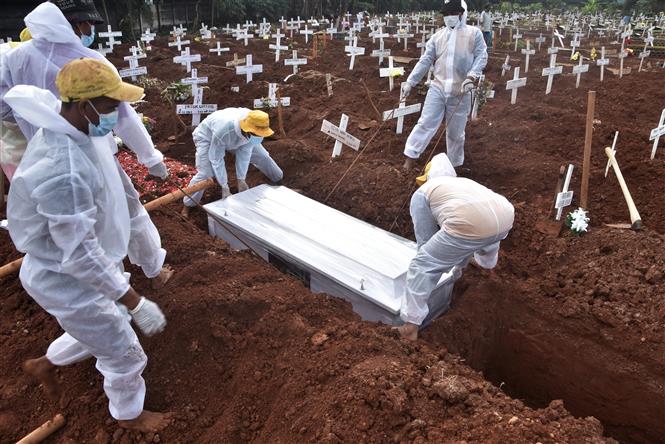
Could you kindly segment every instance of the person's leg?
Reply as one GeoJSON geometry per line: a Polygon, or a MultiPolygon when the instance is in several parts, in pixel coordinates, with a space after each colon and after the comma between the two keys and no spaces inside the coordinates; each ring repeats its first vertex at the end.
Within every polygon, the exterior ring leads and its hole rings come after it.
{"type": "MultiPolygon", "coordinates": [[[[188,186],[192,186],[198,183],[206,180],[214,176],[213,168],[208,156],[209,148],[209,142],[195,138],[193,139],[196,146],[195,165],[197,169],[197,172],[190,182],[188,186]]],[[[191,194],[191,198],[186,196],[183,199],[183,203],[185,207],[190,208],[196,206],[201,200],[205,190],[201,190],[191,194]]]]}
{"type": "Polygon", "coordinates": [[[283,179],[283,172],[281,169],[271,157],[268,151],[261,145],[257,145],[253,147],[250,162],[253,165],[274,183],[279,182],[283,179]]]}
{"type": "Polygon", "coordinates": [[[416,191],[413,195],[410,202],[410,212],[413,224],[418,247],[419,248],[423,245],[440,230],[436,220],[433,216],[426,196],[424,193],[416,191]]]}
{"type": "Polygon", "coordinates": [[[437,88],[433,86],[429,88],[424,102],[420,118],[408,137],[405,146],[404,155],[412,159],[417,159],[425,150],[441,124],[445,113],[445,99],[442,92],[437,88]]]}
{"type": "Polygon", "coordinates": [[[487,239],[486,244],[474,252],[474,261],[481,267],[487,269],[493,269],[497,265],[498,259],[498,255],[500,248],[500,241],[506,238],[508,234],[508,232],[499,235],[491,239],[487,239]]]}
{"type": "Polygon", "coordinates": [[[172,270],[163,270],[166,252],[161,246],[161,238],[158,231],[144,207],[130,179],[116,160],[119,174],[124,188],[130,219],[130,235],[128,247],[128,256],[131,263],[140,266],[146,276],[151,279],[159,278],[166,281],[170,278],[172,270]]]}
{"type": "Polygon", "coordinates": [[[447,154],[453,166],[456,167],[463,165],[464,161],[465,128],[471,105],[471,94],[466,93],[462,96],[456,96],[448,98],[445,108],[445,116],[447,124],[446,129],[446,136],[447,154]]]}

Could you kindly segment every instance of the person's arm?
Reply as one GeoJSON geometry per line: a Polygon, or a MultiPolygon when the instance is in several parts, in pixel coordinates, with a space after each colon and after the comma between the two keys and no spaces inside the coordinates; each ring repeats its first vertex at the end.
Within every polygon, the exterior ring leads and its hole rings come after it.
{"type": "Polygon", "coordinates": [[[434,37],[438,34],[434,34],[426,43],[425,50],[406,81],[413,87],[417,85],[427,73],[436,60],[436,47],[434,37]]]}
{"type": "Polygon", "coordinates": [[[114,133],[121,138],[127,147],[136,154],[139,162],[147,167],[152,167],[159,163],[163,162],[163,155],[160,151],[156,149],[150,136],[136,111],[126,102],[122,102],[118,108],[119,114],[118,119],[118,123],[114,129],[114,133]]]}
{"type": "Polygon", "coordinates": [[[236,149],[235,156],[235,162],[236,176],[238,180],[245,180],[246,178],[253,149],[253,145],[248,143],[236,149]]]}
{"type": "Polygon", "coordinates": [[[62,273],[72,276],[77,280],[90,286],[114,301],[126,294],[130,287],[119,263],[108,257],[95,232],[98,210],[95,198],[89,184],[77,174],[70,173],[48,180],[35,189],[30,196],[36,204],[37,212],[48,221],[48,231],[57,252],[62,273]]]}
{"type": "Polygon", "coordinates": [[[487,63],[488,58],[487,51],[487,46],[485,42],[483,37],[482,32],[476,29],[474,33],[475,37],[474,48],[474,60],[471,68],[467,74],[467,78],[471,77],[475,79],[479,78],[481,74],[487,63]]]}

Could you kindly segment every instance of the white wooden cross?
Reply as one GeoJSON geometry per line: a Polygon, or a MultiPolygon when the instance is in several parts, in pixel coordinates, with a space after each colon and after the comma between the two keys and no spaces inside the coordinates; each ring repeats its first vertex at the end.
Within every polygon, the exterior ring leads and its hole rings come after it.
{"type": "Polygon", "coordinates": [[[303,30],[299,30],[299,34],[304,35],[305,35],[305,43],[308,44],[310,34],[311,35],[313,35],[314,31],[313,29],[308,29],[308,27],[306,23],[305,25],[305,29],[303,30]]]}
{"type": "Polygon", "coordinates": [[[244,40],[244,46],[248,46],[248,40],[252,38],[254,38],[254,34],[249,34],[247,29],[242,29],[241,31],[236,33],[236,40],[244,40]]]}
{"type": "Polygon", "coordinates": [[[139,60],[147,57],[145,53],[141,52],[139,47],[133,46],[130,49],[131,55],[123,57],[125,61],[129,61],[129,69],[124,69],[119,71],[120,78],[130,77],[131,75],[132,81],[136,81],[138,75],[147,75],[147,67],[140,67],[138,61],[139,60]]]}
{"type": "Polygon", "coordinates": [[[122,37],[122,32],[118,31],[112,31],[111,25],[107,25],[107,31],[99,33],[99,38],[108,38],[108,47],[113,51],[115,45],[120,45],[121,43],[120,41],[116,41],[114,37],[122,37]]]}
{"type": "Polygon", "coordinates": [[[182,51],[182,46],[185,45],[189,45],[191,41],[187,40],[182,41],[180,35],[178,35],[174,38],[177,39],[173,42],[169,42],[168,45],[170,47],[177,46],[178,50],[178,51],[182,51]]]}
{"type": "Polygon", "coordinates": [[[625,50],[625,45],[626,39],[632,35],[632,31],[629,26],[626,31],[621,34],[622,41],[621,43],[621,47],[620,51],[618,55],[620,62],[619,73],[619,77],[622,78],[624,69],[623,70],[624,60],[626,58],[627,54],[625,50]]]}
{"type": "Polygon", "coordinates": [[[259,64],[260,65],[252,65],[252,54],[248,54],[246,57],[246,62],[245,66],[236,66],[236,75],[245,74],[246,76],[246,83],[252,82],[254,73],[262,73],[263,65],[259,64]]]}
{"type": "Polygon", "coordinates": [[[511,68],[511,65],[509,64],[510,60],[510,56],[506,54],[506,58],[504,63],[502,66],[501,78],[502,77],[504,77],[507,71],[508,72],[509,72],[511,68]]]}
{"type": "Polygon", "coordinates": [[[237,53],[234,53],[233,58],[233,60],[226,62],[225,66],[228,67],[237,67],[242,64],[245,63],[246,59],[244,58],[238,58],[238,57],[237,53]]]}
{"type": "Polygon", "coordinates": [[[597,60],[596,61],[596,65],[601,67],[600,68],[600,81],[602,82],[604,78],[604,70],[605,66],[609,64],[609,59],[605,58],[605,46],[601,47],[601,57],[597,60]]]}
{"type": "Polygon", "coordinates": [[[401,100],[398,108],[392,110],[384,111],[383,116],[383,120],[384,122],[391,119],[396,118],[397,120],[396,134],[402,134],[403,130],[404,116],[420,112],[421,108],[421,103],[414,104],[407,106],[405,100],[401,100]]]}
{"type": "Polygon", "coordinates": [[[104,47],[100,42],[98,45],[98,49],[94,50],[97,52],[105,56],[112,51],[110,48],[104,47]]]}
{"type": "Polygon", "coordinates": [[[583,64],[583,60],[584,58],[581,53],[580,55],[579,53],[579,62],[577,66],[574,66],[572,72],[577,75],[576,82],[576,88],[579,88],[580,82],[581,74],[589,71],[589,64],[583,64]]]}
{"type": "Polygon", "coordinates": [[[293,66],[293,75],[297,74],[298,73],[299,65],[306,65],[307,63],[307,58],[301,58],[299,59],[297,54],[297,50],[293,50],[292,53],[292,58],[290,59],[285,59],[284,63],[286,67],[287,66],[293,66]]]}
{"type": "Polygon", "coordinates": [[[573,170],[573,165],[569,164],[565,178],[562,190],[561,192],[557,194],[555,205],[556,210],[557,208],[556,220],[560,220],[562,215],[563,209],[564,207],[569,206],[572,202],[573,195],[573,191],[568,191],[573,170]]]}
{"type": "Polygon", "coordinates": [[[349,70],[353,70],[356,55],[365,55],[365,47],[358,47],[357,44],[358,38],[354,37],[351,45],[345,46],[345,50],[351,58],[349,66],[349,70]]]}
{"type": "MultiPolygon", "coordinates": [[[[564,35],[561,35],[557,29],[555,29],[553,35],[553,37],[557,37],[559,41],[560,45],[561,48],[565,48],[565,44],[563,42],[564,35]]],[[[554,47],[554,42],[552,46],[554,47]]]]}
{"type": "Polygon", "coordinates": [[[538,52],[540,52],[542,43],[543,43],[546,41],[546,37],[543,36],[541,32],[540,35],[540,36],[535,39],[535,41],[538,45],[538,52]]]}
{"type": "Polygon", "coordinates": [[[580,47],[581,44],[580,39],[580,35],[576,33],[571,41],[570,45],[571,47],[571,59],[575,53],[576,48],[580,47]]]}
{"type": "Polygon", "coordinates": [[[329,26],[331,27],[326,28],[325,33],[329,35],[331,39],[333,38],[334,34],[338,33],[337,32],[337,28],[333,26],[329,26]]]}
{"type": "Polygon", "coordinates": [[[526,86],[527,81],[527,77],[521,78],[519,77],[520,71],[520,67],[515,67],[514,71],[514,75],[513,79],[508,81],[506,85],[506,90],[512,90],[511,97],[511,104],[516,104],[517,95],[518,91],[518,88],[526,86]]]}
{"type": "Polygon", "coordinates": [[[382,37],[379,42],[379,49],[376,49],[372,51],[371,56],[374,57],[378,57],[379,63],[380,66],[383,62],[384,57],[388,57],[391,53],[391,49],[385,49],[384,45],[384,41],[382,37]]]}
{"type": "Polygon", "coordinates": [[[422,35],[421,41],[416,44],[416,47],[421,49],[421,51],[420,56],[422,57],[424,53],[426,46],[427,38],[426,40],[426,35],[424,32],[422,35]]]}
{"type": "Polygon", "coordinates": [[[180,56],[173,57],[173,63],[179,63],[182,65],[186,66],[187,72],[191,72],[191,64],[194,62],[201,62],[201,54],[190,54],[190,48],[186,47],[184,51],[182,51],[180,56]]]}
{"type": "MultiPolygon", "coordinates": [[[[612,152],[612,156],[614,157],[616,153],[616,144],[619,133],[620,132],[616,130],[614,140],[611,148],[612,152]]],[[[607,177],[611,163],[612,163],[610,158],[608,160],[605,171],[605,177],[607,177]]]]}
{"type": "Polygon", "coordinates": [[[218,41],[216,43],[216,48],[213,48],[209,49],[209,52],[218,54],[216,55],[219,56],[220,56],[222,52],[226,52],[230,51],[230,48],[226,47],[227,48],[223,48],[221,47],[221,43],[222,42],[218,41]]]}
{"type": "Polygon", "coordinates": [[[326,73],[325,77],[326,79],[327,92],[329,97],[333,95],[333,89],[332,78],[330,73],[326,73]]]}
{"type": "Polygon", "coordinates": [[[190,104],[177,105],[176,110],[177,114],[182,115],[192,115],[192,126],[197,126],[200,122],[200,118],[201,114],[211,114],[217,110],[217,104],[203,104],[203,88],[198,87],[199,84],[207,83],[208,79],[207,77],[197,77],[197,71],[194,67],[191,72],[191,77],[180,80],[182,84],[191,84],[193,102],[190,106],[190,104]]]}
{"type": "Polygon", "coordinates": [[[531,49],[530,46],[530,40],[526,39],[526,48],[521,50],[521,53],[525,55],[526,57],[524,74],[528,73],[529,65],[529,61],[530,55],[535,55],[535,49],[531,49]]]}
{"type": "Polygon", "coordinates": [[[395,67],[393,63],[393,57],[389,55],[388,61],[389,59],[389,64],[388,68],[380,68],[380,77],[388,77],[389,81],[389,91],[392,91],[394,86],[394,77],[398,76],[404,76],[405,72],[403,67],[395,67]]]}
{"type": "Polygon", "coordinates": [[[649,140],[654,140],[653,146],[650,159],[653,160],[655,156],[658,146],[659,140],[661,136],[665,135],[665,109],[663,109],[659,121],[658,126],[651,131],[649,140]]]}
{"type": "Polygon", "coordinates": [[[404,32],[400,32],[403,30],[401,28],[399,32],[398,30],[398,35],[400,35],[404,40],[404,51],[408,51],[408,46],[407,46],[409,37],[410,38],[412,38],[416,35],[409,33],[405,29],[404,32]]]}
{"type": "Polygon", "coordinates": [[[342,114],[339,127],[324,119],[322,123],[321,130],[324,134],[333,137],[336,141],[334,145],[332,156],[333,158],[339,156],[342,150],[342,146],[346,145],[355,150],[358,151],[360,147],[360,140],[350,134],[346,130],[349,119],[347,115],[342,114]]]}
{"type": "Polygon", "coordinates": [[[513,34],[513,39],[515,40],[515,44],[514,51],[516,52],[517,50],[519,39],[521,39],[523,35],[520,33],[519,32],[519,28],[516,28],[516,32],[517,33],[513,34]]]}
{"type": "Polygon", "coordinates": [[[277,83],[269,83],[268,96],[263,98],[254,100],[254,108],[259,108],[268,107],[273,108],[279,106],[290,106],[290,97],[285,97],[277,98],[277,83]]]}
{"type": "Polygon", "coordinates": [[[154,39],[156,35],[156,33],[154,33],[150,32],[150,28],[147,28],[143,34],[141,35],[140,40],[144,42],[146,47],[146,50],[151,50],[151,43],[154,39]]]}
{"type": "Polygon", "coordinates": [[[556,66],[556,60],[557,54],[550,54],[550,63],[549,67],[543,68],[541,76],[548,76],[547,86],[546,91],[546,95],[551,93],[552,86],[553,82],[553,76],[556,75],[561,74],[563,70],[563,66],[556,66]]]}
{"type": "Polygon", "coordinates": [[[650,50],[647,50],[648,42],[645,42],[645,45],[643,51],[639,53],[640,62],[638,72],[641,72],[643,64],[645,58],[649,57],[650,53],[650,50]]]}
{"type": "Polygon", "coordinates": [[[549,55],[556,54],[558,53],[559,49],[559,48],[555,46],[555,40],[556,39],[552,38],[552,43],[551,47],[549,47],[547,51],[549,55]]]}
{"type": "Polygon", "coordinates": [[[281,34],[279,29],[278,29],[276,34],[271,35],[276,39],[276,40],[275,44],[269,44],[269,49],[271,49],[275,50],[275,62],[279,62],[280,58],[280,52],[288,50],[288,46],[284,45],[281,45],[281,38],[285,36],[284,34],[281,34]]]}

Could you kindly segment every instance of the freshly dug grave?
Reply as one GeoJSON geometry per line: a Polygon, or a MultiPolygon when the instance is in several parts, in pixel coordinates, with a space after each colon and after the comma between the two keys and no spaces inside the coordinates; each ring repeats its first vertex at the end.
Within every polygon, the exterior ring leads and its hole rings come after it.
{"type": "MultiPolygon", "coordinates": [[[[518,104],[511,107],[499,73],[506,51],[500,47],[489,60],[488,79],[498,83],[496,96],[467,127],[466,162],[459,175],[470,177],[507,196],[516,206],[516,226],[502,247],[500,265],[492,276],[469,269],[458,284],[453,309],[424,332],[424,343],[414,346],[398,343],[388,329],[358,322],[342,302],[308,294],[298,284],[245,255],[227,256],[226,250],[201,234],[206,228],[205,216],[195,210],[192,220],[200,230],[178,221],[175,205],[156,218],[172,262],[179,271],[174,289],[159,293],[170,320],[169,338],[145,340],[151,360],[147,376],[150,387],[149,407],[177,409],[191,403],[184,420],[161,438],[202,440],[307,440],[384,441],[398,439],[505,441],[578,442],[584,440],[578,421],[558,420],[563,437],[521,435],[522,416],[507,429],[512,412],[461,413],[477,419],[470,425],[448,415],[467,409],[433,394],[432,368],[446,364],[471,370],[447,361],[444,349],[453,351],[511,395],[541,407],[560,397],[576,416],[596,416],[606,424],[606,432],[628,442],[662,442],[665,435],[665,371],[663,267],[662,235],[665,231],[662,152],[649,162],[649,131],[656,123],[665,102],[661,71],[629,74],[620,80],[609,73],[601,84],[595,67],[583,78],[580,90],[574,90],[575,76],[557,76],[551,96],[544,96],[545,80],[538,74],[549,59],[542,54],[532,58],[528,84],[519,91],[518,104]],[[598,91],[592,162],[589,234],[581,238],[549,234],[548,222],[559,166],[569,162],[576,164],[572,189],[579,191],[587,88],[598,91]],[[615,177],[604,179],[604,146],[610,145],[615,129],[620,131],[617,157],[647,228],[638,233],[607,228],[604,223],[626,222],[629,216],[615,177]],[[312,345],[311,338],[322,331],[328,338],[320,347],[312,345]],[[406,416],[404,406],[417,405],[416,398],[425,403],[406,416]],[[270,346],[253,342],[266,335],[274,339],[270,346]],[[371,385],[374,367],[385,378],[371,385]],[[201,258],[203,244],[217,255],[201,258]]],[[[333,195],[328,195],[356,156],[345,147],[341,159],[330,162],[332,143],[319,130],[322,118],[338,123],[342,111],[350,116],[349,131],[366,142],[382,124],[360,80],[364,81],[379,112],[397,106],[398,90],[387,92],[388,80],[379,78],[376,58],[360,57],[353,72],[348,71],[342,42],[334,41],[280,90],[294,105],[283,110],[285,135],[264,144],[285,172],[285,184],[345,212],[406,237],[413,237],[407,202],[417,173],[400,170],[404,142],[417,117],[406,117],[404,135],[394,135],[394,121],[384,126],[333,195]],[[324,75],[333,73],[335,95],[327,97],[324,75]]],[[[242,56],[251,52],[265,70],[249,85],[222,64],[231,57],[205,56],[206,45],[194,44],[191,52],[204,54],[198,73],[211,79],[203,103],[251,107],[253,99],[267,95],[267,81],[281,81],[292,71],[266,52],[267,42],[250,42],[250,46],[224,41],[242,56]],[[229,92],[232,85],[240,85],[240,94],[229,92]]],[[[13,391],[39,393],[15,372],[19,361],[42,350],[58,329],[19,289],[17,280],[10,281],[12,332],[5,337],[17,346],[2,366],[13,391]],[[28,312],[38,324],[24,333],[13,323],[28,312]]],[[[195,163],[191,133],[174,114],[175,106],[161,101],[158,88],[153,86],[140,110],[156,121],[153,138],[166,154],[189,164],[195,163]]],[[[96,415],[103,422],[104,400],[97,380],[92,388],[85,385],[95,377],[90,363],[62,371],[95,406],[82,405],[73,411],[74,418],[96,415]]],[[[186,77],[184,70],[170,63],[175,51],[156,48],[147,62],[150,75],[167,82],[186,77]]],[[[45,405],[39,397],[11,409],[26,415],[45,405]]],[[[498,393],[488,405],[507,403],[514,403],[498,393]]],[[[249,176],[250,185],[265,181],[255,170],[249,176]]],[[[393,44],[394,54],[417,56],[417,52],[404,53],[393,44]]],[[[421,102],[424,97],[414,93],[408,103],[421,102]]],[[[97,433],[96,429],[81,429],[78,436],[97,433]]],[[[43,411],[34,420],[35,425],[51,413],[43,411]]],[[[0,256],[17,257],[10,246],[0,256]]],[[[206,194],[208,200],[221,197],[215,190],[206,194]]],[[[116,427],[106,424],[103,433],[112,434],[116,427]]],[[[299,54],[311,54],[300,41],[299,54]]],[[[363,39],[362,45],[371,49],[371,40],[363,39]]]]}

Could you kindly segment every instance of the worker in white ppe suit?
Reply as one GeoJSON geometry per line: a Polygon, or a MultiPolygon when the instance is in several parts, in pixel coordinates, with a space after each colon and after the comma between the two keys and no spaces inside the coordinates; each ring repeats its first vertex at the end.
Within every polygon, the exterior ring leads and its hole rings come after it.
{"type": "MultiPolygon", "coordinates": [[[[28,142],[40,128],[12,112],[11,108],[2,103],[5,93],[14,85],[33,85],[57,94],[55,79],[60,68],[70,61],[83,57],[98,59],[113,67],[102,55],[84,45],[92,45],[92,39],[84,32],[94,32],[94,23],[100,23],[101,19],[92,2],[84,0],[53,0],[62,4],[70,20],[68,21],[56,4],[46,2],[41,4],[24,18],[32,39],[8,53],[0,69],[0,110],[3,120],[15,120],[28,142]]],[[[140,266],[147,277],[152,279],[155,287],[163,286],[173,273],[169,266],[164,266],[166,251],[162,248],[159,233],[144,208],[129,178],[116,160],[123,188],[127,196],[131,220],[131,230],[129,258],[132,263],[140,266]]],[[[137,112],[127,103],[121,103],[118,108],[118,118],[113,130],[137,156],[139,161],[147,166],[150,174],[164,179],[169,176],[161,152],[157,151],[137,112]]],[[[109,149],[115,154],[118,150],[111,133],[107,137],[109,149]]]]}
{"type": "Polygon", "coordinates": [[[9,233],[18,250],[26,254],[19,274],[22,285],[38,304],[56,318],[65,333],[50,345],[45,356],[25,362],[24,369],[37,378],[53,393],[58,390],[54,377],[55,366],[67,365],[94,356],[97,361],[96,367],[104,377],[104,389],[109,401],[109,410],[120,426],[147,432],[162,429],[170,420],[170,415],[143,410],[145,383],[141,374],[148,360],[131,325],[130,318],[146,336],[162,332],[166,323],[164,315],[156,304],[137,294],[129,284],[128,274],[124,273],[122,262],[127,254],[131,228],[129,211],[119,172],[104,135],[110,132],[118,115],[118,105],[122,102],[139,100],[143,93],[143,89],[123,82],[115,71],[102,61],[82,57],[65,65],[55,80],[63,101],[62,106],[51,92],[28,85],[16,86],[5,95],[5,102],[22,118],[41,129],[35,133],[17,170],[9,192],[7,216],[9,233]]]}
{"type": "Polygon", "coordinates": [[[406,158],[404,169],[412,169],[416,161],[425,150],[441,124],[444,117],[446,122],[446,139],[447,153],[453,166],[462,166],[464,159],[465,126],[471,107],[471,91],[474,87],[474,83],[481,74],[487,62],[487,48],[479,28],[466,25],[466,3],[462,0],[445,0],[443,8],[445,27],[434,34],[428,41],[424,53],[402,87],[402,94],[405,98],[427,73],[431,66],[434,65],[434,76],[428,91],[419,120],[407,139],[404,151],[406,158]]]}
{"type": "Polygon", "coordinates": [[[428,301],[431,293],[444,273],[451,271],[455,266],[464,267],[472,257],[482,268],[491,269],[497,264],[500,241],[506,238],[513,224],[514,208],[506,198],[467,178],[456,177],[454,168],[444,153],[434,156],[424,175],[416,179],[420,187],[412,196],[410,210],[418,246],[418,250],[407,271],[406,290],[401,302],[400,317],[406,323],[398,329],[402,336],[413,340],[417,339],[418,328],[429,314],[428,301]]]}
{"type": "MultiPolygon", "coordinates": [[[[275,184],[283,179],[283,172],[262,145],[263,138],[271,136],[274,132],[270,127],[268,114],[259,110],[250,110],[246,108],[228,108],[214,112],[206,117],[194,131],[192,135],[196,148],[196,161],[197,173],[190,182],[189,187],[214,176],[222,189],[222,199],[231,195],[225,164],[225,156],[227,152],[233,153],[235,157],[235,166],[238,190],[240,192],[247,190],[248,186],[245,180],[250,163],[255,166],[275,184]]],[[[203,195],[203,190],[184,198],[183,215],[187,216],[190,208],[196,205],[201,199],[203,195]]]]}
{"type": "MultiPolygon", "coordinates": [[[[17,124],[12,120],[2,120],[0,128],[0,167],[10,182],[17,167],[27,146],[27,141],[17,124]]],[[[11,50],[17,47],[23,42],[30,40],[31,35],[26,27],[20,34],[20,42],[10,42],[0,44],[0,67],[4,65],[6,54],[11,50]]]]}

